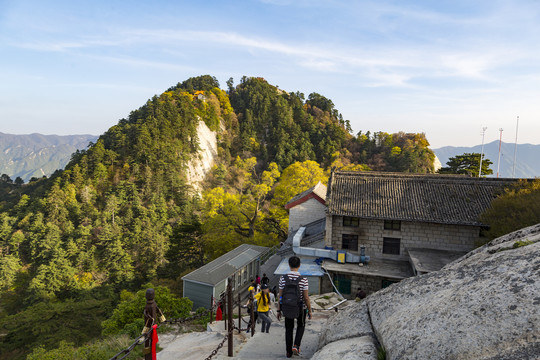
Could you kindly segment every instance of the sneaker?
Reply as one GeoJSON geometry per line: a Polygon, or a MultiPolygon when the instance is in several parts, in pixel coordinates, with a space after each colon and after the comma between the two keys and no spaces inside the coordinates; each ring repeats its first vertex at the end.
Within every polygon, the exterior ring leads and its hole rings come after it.
{"type": "Polygon", "coordinates": [[[286,354],[287,358],[291,358],[292,357],[292,353],[288,353],[286,354]]]}
{"type": "Polygon", "coordinates": [[[300,348],[296,346],[293,346],[292,351],[293,351],[293,355],[298,355],[296,356],[300,355],[301,351],[300,353],[300,348]]]}

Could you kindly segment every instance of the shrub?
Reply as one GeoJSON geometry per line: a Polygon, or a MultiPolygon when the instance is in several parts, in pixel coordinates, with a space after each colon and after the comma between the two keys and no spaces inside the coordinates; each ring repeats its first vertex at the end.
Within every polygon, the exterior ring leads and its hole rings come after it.
{"type": "MultiPolygon", "coordinates": [[[[112,316],[108,319],[102,322],[102,335],[121,334],[127,334],[134,337],[139,335],[143,327],[143,312],[146,302],[145,294],[148,287],[153,287],[149,284],[132,296],[127,292],[121,293],[121,301],[113,312],[112,316]]],[[[172,294],[168,288],[159,286],[154,288],[155,292],[155,299],[158,306],[167,318],[177,318],[189,316],[193,304],[188,298],[179,298],[172,294]]]]}

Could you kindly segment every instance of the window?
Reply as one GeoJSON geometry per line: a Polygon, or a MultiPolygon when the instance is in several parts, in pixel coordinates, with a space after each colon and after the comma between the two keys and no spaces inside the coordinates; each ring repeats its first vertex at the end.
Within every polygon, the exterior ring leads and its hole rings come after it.
{"type": "Polygon", "coordinates": [[[400,255],[400,239],[398,238],[390,238],[384,237],[383,240],[383,254],[387,254],[400,255]]]}
{"type": "Polygon", "coordinates": [[[343,234],[342,237],[342,249],[346,249],[354,251],[358,251],[358,235],[348,234],[343,234]]]}
{"type": "Polygon", "coordinates": [[[384,223],[384,229],[387,230],[393,230],[400,231],[401,229],[401,221],[397,220],[385,220],[384,223]]]}
{"type": "Polygon", "coordinates": [[[354,227],[358,227],[359,225],[359,218],[345,216],[344,218],[343,216],[343,226],[354,227]]]}
{"type": "Polygon", "coordinates": [[[351,284],[352,280],[351,276],[344,275],[338,274],[334,274],[334,278],[333,280],[336,287],[341,294],[351,294],[351,284]]]}
{"type": "Polygon", "coordinates": [[[243,283],[246,283],[247,279],[248,268],[247,265],[242,269],[242,273],[243,283]]]}

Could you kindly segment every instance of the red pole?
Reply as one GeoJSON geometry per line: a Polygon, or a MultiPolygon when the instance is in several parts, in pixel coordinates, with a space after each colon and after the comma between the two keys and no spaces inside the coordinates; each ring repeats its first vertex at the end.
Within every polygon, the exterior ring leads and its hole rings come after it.
{"type": "Polygon", "coordinates": [[[152,331],[151,338],[152,338],[151,351],[152,360],[156,360],[156,347],[158,342],[157,325],[153,325],[152,327],[152,331]]]}

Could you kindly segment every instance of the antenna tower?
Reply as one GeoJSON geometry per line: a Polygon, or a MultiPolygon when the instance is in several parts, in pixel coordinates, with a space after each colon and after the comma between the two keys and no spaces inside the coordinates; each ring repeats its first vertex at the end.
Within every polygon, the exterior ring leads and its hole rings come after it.
{"type": "Polygon", "coordinates": [[[487,127],[482,127],[482,141],[481,154],[479,168],[479,172],[478,177],[482,176],[481,175],[482,169],[482,164],[484,149],[484,142],[485,132],[487,129],[487,127]]]}
{"type": "Polygon", "coordinates": [[[501,152],[502,136],[503,128],[501,128],[499,129],[500,133],[500,139],[499,146],[498,159],[497,174],[497,178],[499,178],[500,162],[501,152]]]}
{"type": "Polygon", "coordinates": [[[519,116],[517,116],[516,131],[515,143],[514,154],[514,160],[513,164],[512,177],[515,178],[515,170],[517,151],[517,146],[518,132],[519,120],[519,116]]]}

